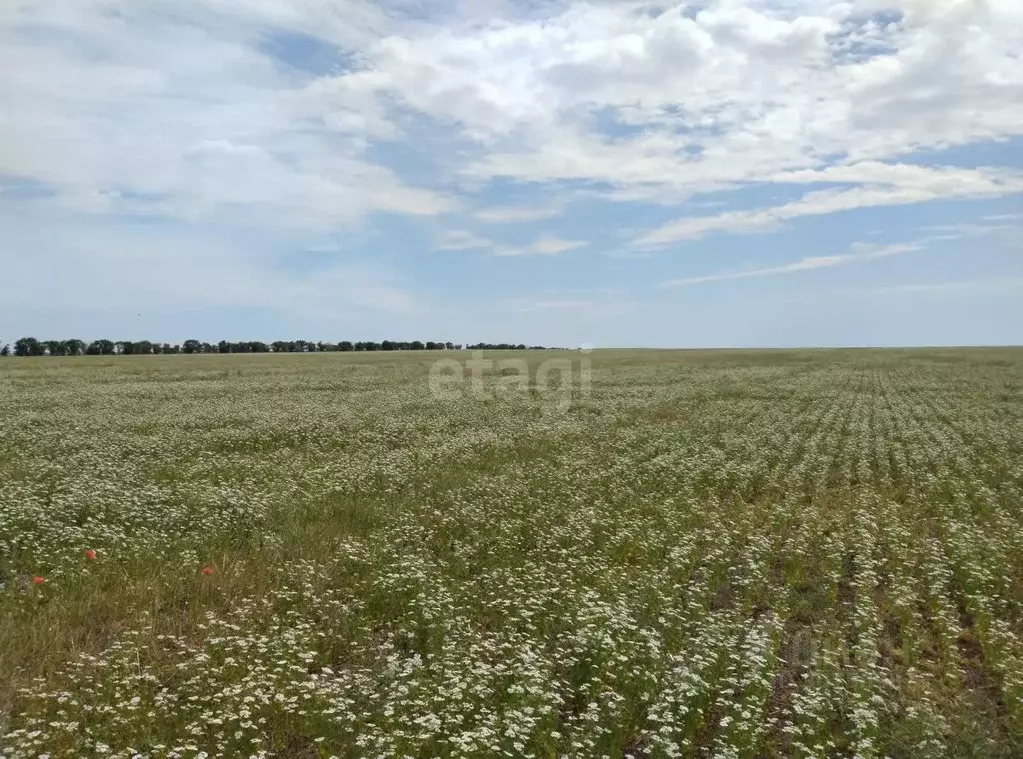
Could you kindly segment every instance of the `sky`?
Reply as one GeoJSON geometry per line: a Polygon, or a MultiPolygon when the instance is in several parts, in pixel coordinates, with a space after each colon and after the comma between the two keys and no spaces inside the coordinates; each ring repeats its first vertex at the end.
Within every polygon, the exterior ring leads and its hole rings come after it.
{"type": "Polygon", "coordinates": [[[251,339],[481,341],[558,345],[692,347],[1023,344],[1023,3],[1018,0],[701,0],[683,3],[589,0],[5,0],[0,8],[0,344],[21,337],[179,341],[251,339]]]}

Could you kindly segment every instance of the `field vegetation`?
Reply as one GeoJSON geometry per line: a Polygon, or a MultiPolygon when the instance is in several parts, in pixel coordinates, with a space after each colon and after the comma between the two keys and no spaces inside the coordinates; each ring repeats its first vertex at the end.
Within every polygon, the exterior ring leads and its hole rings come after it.
{"type": "MultiPolygon", "coordinates": [[[[438,399],[427,380],[434,353],[35,358],[0,359],[0,756],[235,757],[1020,757],[1023,740],[1023,349],[930,350],[593,352],[591,385],[562,407],[544,403],[544,387],[438,399]]],[[[537,366],[549,352],[516,352],[537,366]]],[[[503,387],[503,372],[494,369],[484,382],[503,387]]]]}

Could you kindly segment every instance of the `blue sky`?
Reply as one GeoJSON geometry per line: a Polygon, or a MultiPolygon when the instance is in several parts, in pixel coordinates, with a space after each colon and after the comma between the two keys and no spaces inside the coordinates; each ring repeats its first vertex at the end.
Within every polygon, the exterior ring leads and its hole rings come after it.
{"type": "Polygon", "coordinates": [[[1016,0],[703,0],[692,2],[485,0],[440,3],[429,0],[138,0],[14,0],[0,21],[0,343],[22,336],[126,339],[420,339],[612,346],[719,346],[1023,344],[1023,5],[1016,0]]]}

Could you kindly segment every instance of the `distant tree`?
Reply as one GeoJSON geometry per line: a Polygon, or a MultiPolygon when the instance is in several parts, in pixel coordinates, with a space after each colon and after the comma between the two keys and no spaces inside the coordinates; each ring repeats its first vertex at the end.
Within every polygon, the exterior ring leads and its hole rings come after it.
{"type": "Polygon", "coordinates": [[[0,347],[0,356],[5,357],[9,355],[10,351],[9,346],[5,343],[1,349],[0,347]]]}
{"type": "Polygon", "coordinates": [[[14,352],[16,356],[40,356],[44,354],[45,348],[43,344],[33,337],[21,337],[15,343],[14,352]]]}
{"type": "Polygon", "coordinates": [[[64,355],[72,356],[79,356],[84,354],[86,346],[82,340],[78,339],[68,339],[63,341],[62,340],[64,355]]]}
{"type": "MultiPolygon", "coordinates": [[[[472,350],[522,350],[526,349],[525,344],[495,343],[486,343],[480,342],[476,344],[467,345],[466,348],[472,350]]],[[[541,349],[543,346],[537,346],[533,349],[541,349]]]]}
{"type": "Polygon", "coordinates": [[[91,342],[87,349],[86,353],[90,355],[113,355],[115,352],[115,345],[112,341],[105,339],[101,339],[91,342]]]}
{"type": "MultiPolygon", "coordinates": [[[[102,339],[86,343],[78,339],[40,341],[29,336],[16,341],[13,346],[3,346],[8,352],[0,355],[8,355],[12,352],[18,356],[46,355],[57,356],[101,355],[130,355],[219,353],[298,352],[437,350],[462,350],[464,345],[437,341],[403,341],[385,340],[381,342],[344,340],[337,343],[305,340],[264,342],[260,341],[247,341],[233,342],[222,340],[215,344],[192,339],[187,340],[181,345],[162,344],[149,341],[113,341],[102,339]]],[[[526,344],[494,343],[479,342],[464,347],[477,350],[525,350],[526,344]]],[[[545,346],[531,346],[535,350],[542,350],[545,346]]]]}

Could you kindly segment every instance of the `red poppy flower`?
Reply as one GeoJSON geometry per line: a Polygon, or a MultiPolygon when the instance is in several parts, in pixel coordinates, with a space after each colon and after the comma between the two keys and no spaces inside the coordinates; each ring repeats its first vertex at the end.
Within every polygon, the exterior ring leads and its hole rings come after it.
{"type": "Polygon", "coordinates": [[[214,570],[210,567],[204,567],[200,570],[203,575],[211,575],[213,571],[214,570]]]}
{"type": "Polygon", "coordinates": [[[33,576],[32,581],[34,585],[40,585],[48,581],[46,578],[41,576],[33,576]]]}
{"type": "Polygon", "coordinates": [[[97,552],[93,549],[89,549],[84,552],[85,557],[90,560],[94,560],[97,556],[97,552]]]}

